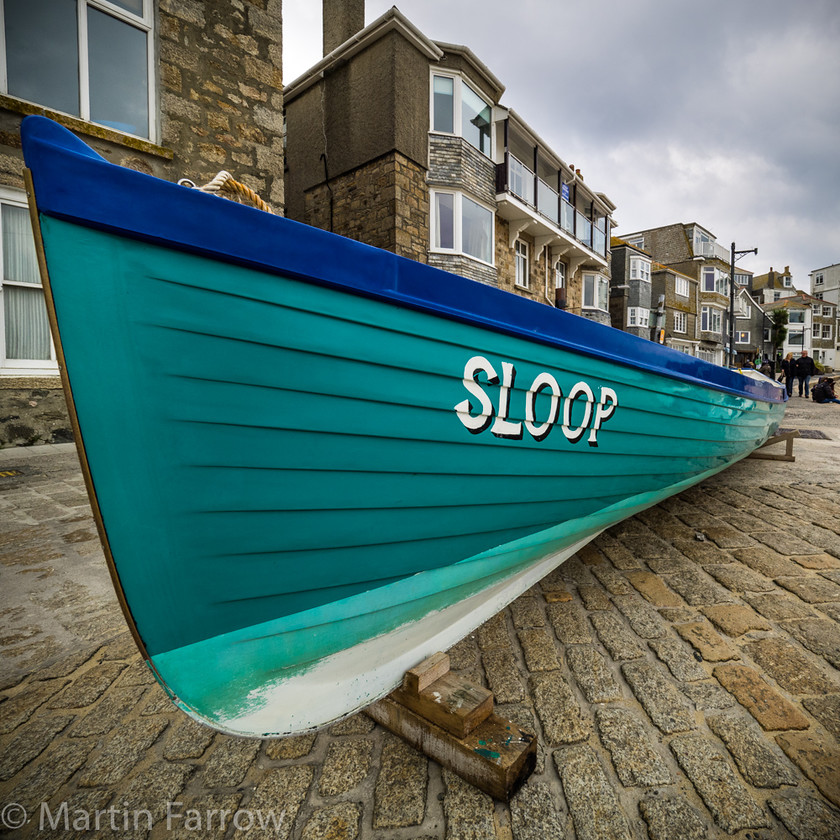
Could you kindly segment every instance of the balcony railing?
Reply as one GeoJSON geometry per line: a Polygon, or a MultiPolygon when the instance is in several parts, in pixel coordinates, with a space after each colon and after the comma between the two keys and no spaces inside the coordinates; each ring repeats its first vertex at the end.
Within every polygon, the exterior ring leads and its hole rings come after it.
{"type": "Polygon", "coordinates": [[[540,178],[512,154],[507,154],[507,165],[503,163],[497,165],[497,192],[510,192],[541,215],[586,246],[600,255],[605,257],[607,250],[606,220],[602,217],[593,222],[571,204],[546,182],[540,178]]]}
{"type": "Polygon", "coordinates": [[[694,250],[696,256],[701,256],[713,258],[717,258],[728,263],[731,257],[730,250],[714,242],[696,242],[694,250]]]}

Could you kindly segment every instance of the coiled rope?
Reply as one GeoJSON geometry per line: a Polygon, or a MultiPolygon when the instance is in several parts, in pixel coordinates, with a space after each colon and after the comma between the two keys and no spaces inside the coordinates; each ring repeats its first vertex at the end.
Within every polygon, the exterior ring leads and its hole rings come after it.
{"type": "Polygon", "coordinates": [[[185,178],[178,181],[179,185],[195,188],[207,193],[230,193],[230,199],[239,201],[243,199],[251,202],[255,207],[268,213],[273,213],[271,207],[254,191],[245,185],[235,180],[229,172],[222,170],[211,181],[200,187],[190,180],[185,178]]]}

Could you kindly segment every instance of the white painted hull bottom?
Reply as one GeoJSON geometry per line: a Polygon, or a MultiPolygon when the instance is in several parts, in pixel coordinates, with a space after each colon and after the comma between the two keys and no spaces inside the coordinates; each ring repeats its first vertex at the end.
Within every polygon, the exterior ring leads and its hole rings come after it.
{"type": "Polygon", "coordinates": [[[589,535],[561,551],[479,593],[395,630],[326,658],[302,674],[269,683],[259,691],[258,710],[226,720],[217,717],[211,722],[179,702],[182,709],[197,720],[228,734],[252,736],[256,732],[265,732],[267,737],[286,734],[276,732],[279,708],[290,732],[299,732],[323,726],[323,721],[333,722],[357,713],[395,688],[395,678],[438,651],[444,651],[476,629],[489,616],[493,616],[598,535],[599,531],[589,535]]]}

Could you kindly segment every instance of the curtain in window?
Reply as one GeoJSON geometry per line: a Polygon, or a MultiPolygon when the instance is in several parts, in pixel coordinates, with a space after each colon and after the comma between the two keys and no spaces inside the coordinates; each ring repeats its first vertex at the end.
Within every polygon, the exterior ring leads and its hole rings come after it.
{"type": "Polygon", "coordinates": [[[24,208],[2,205],[2,226],[3,264],[3,302],[7,358],[22,360],[50,360],[50,335],[45,303],[38,273],[36,254],[27,212],[24,208]]]}

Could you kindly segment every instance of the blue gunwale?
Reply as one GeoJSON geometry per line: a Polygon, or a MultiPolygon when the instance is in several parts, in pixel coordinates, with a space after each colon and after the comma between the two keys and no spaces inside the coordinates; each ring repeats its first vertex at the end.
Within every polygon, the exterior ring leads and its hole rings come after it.
{"type": "Polygon", "coordinates": [[[556,347],[727,393],[770,403],[786,402],[786,394],[772,383],[750,378],[626,333],[498,289],[305,225],[111,164],[60,125],[44,117],[31,116],[24,119],[21,131],[26,163],[32,169],[40,214],[242,265],[334,287],[556,347]],[[85,188],[91,183],[103,185],[96,193],[85,188]],[[225,227],[219,227],[220,213],[225,217],[225,227]]]}

